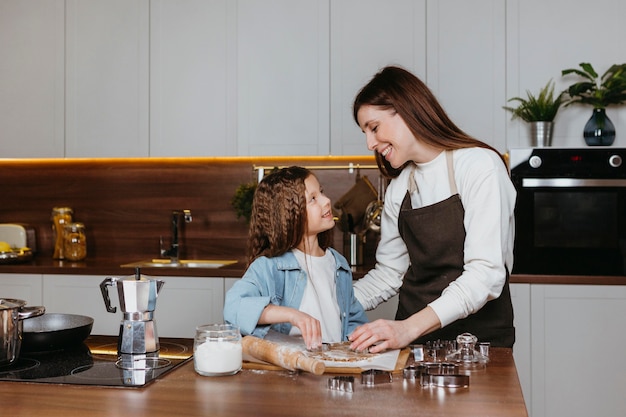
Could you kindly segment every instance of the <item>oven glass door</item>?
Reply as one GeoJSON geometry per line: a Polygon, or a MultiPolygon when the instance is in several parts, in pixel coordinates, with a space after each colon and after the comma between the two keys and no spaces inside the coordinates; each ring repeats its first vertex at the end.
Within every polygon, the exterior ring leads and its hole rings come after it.
{"type": "Polygon", "coordinates": [[[518,203],[516,209],[516,233],[514,273],[582,275],[626,275],[626,180],[608,179],[603,180],[558,178],[549,179],[525,178],[518,189],[518,203]]]}

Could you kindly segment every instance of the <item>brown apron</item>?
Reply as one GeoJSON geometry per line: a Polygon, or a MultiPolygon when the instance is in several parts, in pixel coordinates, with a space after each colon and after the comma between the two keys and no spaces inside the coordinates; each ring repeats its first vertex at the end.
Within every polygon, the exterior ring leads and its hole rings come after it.
{"type": "MultiPolygon", "coordinates": [[[[395,319],[402,320],[423,309],[431,302],[440,296],[443,290],[462,273],[464,264],[464,243],[466,234],[464,227],[464,209],[454,181],[454,175],[451,151],[446,151],[446,157],[450,187],[452,196],[442,202],[416,209],[412,208],[410,194],[416,187],[413,172],[410,177],[409,188],[403,200],[398,220],[399,232],[407,247],[410,259],[410,266],[405,276],[399,292],[399,304],[395,319]]],[[[515,333],[513,325],[513,314],[509,286],[509,271],[500,297],[490,301],[477,312],[417,339],[414,343],[423,343],[429,340],[455,340],[457,335],[466,332],[473,333],[481,342],[491,342],[491,346],[512,347],[515,340],[515,333]]]]}

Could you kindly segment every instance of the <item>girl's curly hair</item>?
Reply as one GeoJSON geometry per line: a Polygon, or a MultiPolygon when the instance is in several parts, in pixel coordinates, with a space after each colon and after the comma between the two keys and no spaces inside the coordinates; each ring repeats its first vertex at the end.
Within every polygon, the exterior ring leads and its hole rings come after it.
{"type": "MultiPolygon", "coordinates": [[[[258,185],[254,194],[249,232],[248,249],[248,265],[261,256],[273,257],[281,255],[294,248],[301,242],[307,230],[307,205],[305,193],[305,179],[314,174],[306,168],[294,166],[273,171],[265,177],[258,185]]],[[[318,242],[324,250],[332,244],[332,229],[318,234],[318,242]]]]}

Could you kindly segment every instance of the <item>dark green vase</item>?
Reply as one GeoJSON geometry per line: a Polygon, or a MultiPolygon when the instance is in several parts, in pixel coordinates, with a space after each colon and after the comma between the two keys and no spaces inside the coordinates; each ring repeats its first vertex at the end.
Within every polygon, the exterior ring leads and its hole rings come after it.
{"type": "Polygon", "coordinates": [[[592,116],[587,122],[584,128],[584,137],[585,141],[588,146],[608,146],[612,145],[615,139],[615,128],[613,124],[606,114],[606,109],[602,108],[594,108],[592,116]]]}

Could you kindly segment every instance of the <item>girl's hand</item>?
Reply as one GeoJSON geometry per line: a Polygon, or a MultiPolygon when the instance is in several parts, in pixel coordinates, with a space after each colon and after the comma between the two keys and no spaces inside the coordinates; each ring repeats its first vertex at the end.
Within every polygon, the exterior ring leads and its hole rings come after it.
{"type": "Polygon", "coordinates": [[[289,322],[300,330],[307,348],[308,349],[315,349],[321,346],[322,342],[322,336],[321,325],[318,320],[311,316],[298,310],[293,309],[289,322]]]}
{"type": "Polygon", "coordinates": [[[271,324],[288,322],[293,326],[297,327],[301,332],[307,349],[314,349],[320,347],[322,343],[322,336],[321,325],[319,321],[313,317],[296,309],[288,307],[269,304],[264,309],[259,320],[258,324],[271,324]]]}

